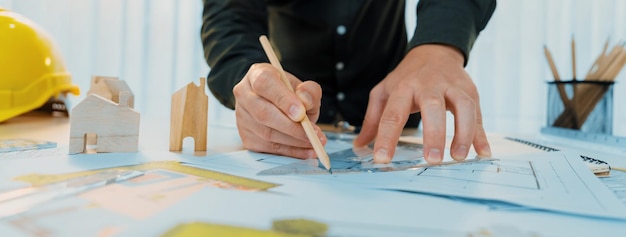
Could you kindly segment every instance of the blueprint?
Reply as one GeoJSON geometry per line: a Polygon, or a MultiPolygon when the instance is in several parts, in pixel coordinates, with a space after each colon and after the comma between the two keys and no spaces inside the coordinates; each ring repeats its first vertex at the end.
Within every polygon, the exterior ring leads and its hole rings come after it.
{"type": "Polygon", "coordinates": [[[626,219],[626,208],[620,200],[596,178],[580,160],[577,154],[571,154],[559,152],[530,154],[489,161],[459,164],[452,166],[431,167],[419,169],[390,185],[383,186],[383,188],[406,191],[454,196],[473,199],[492,200],[505,202],[543,210],[555,211],[582,215],[626,219]]]}
{"type": "Polygon", "coordinates": [[[620,199],[626,206],[626,172],[616,170],[612,170],[614,171],[611,171],[611,176],[607,177],[600,178],[600,181],[606,185],[615,195],[618,199],[620,199]]]}
{"type": "MultiPolygon", "coordinates": [[[[502,202],[532,209],[587,216],[622,219],[626,221],[626,207],[611,191],[594,176],[576,154],[563,152],[546,152],[529,153],[515,156],[511,155],[479,161],[440,166],[420,167],[401,171],[387,172],[359,172],[316,175],[307,175],[301,172],[295,172],[289,175],[257,175],[261,171],[278,169],[296,164],[300,167],[303,162],[315,163],[316,160],[306,161],[272,155],[249,152],[235,152],[217,156],[201,161],[195,160],[189,162],[202,167],[208,167],[246,176],[260,178],[272,182],[284,184],[284,191],[290,193],[303,192],[299,185],[290,185],[291,182],[304,181],[322,185],[335,185],[339,183],[368,188],[382,189],[479,200],[502,202]]],[[[348,142],[332,141],[327,144],[329,154],[344,150],[352,145],[348,142]]],[[[444,160],[450,159],[447,149],[444,160]]]]}
{"type": "MultiPolygon", "coordinates": [[[[497,157],[493,159],[443,166],[420,167],[401,171],[342,173],[314,175],[257,175],[261,171],[303,161],[295,158],[244,151],[239,151],[200,157],[166,152],[85,155],[3,160],[6,166],[0,167],[0,191],[63,180],[103,169],[126,169],[143,171],[144,175],[130,180],[51,202],[23,213],[0,221],[0,232],[4,236],[39,236],[43,233],[52,236],[159,236],[173,233],[175,237],[197,228],[260,232],[275,232],[274,222],[284,220],[310,221],[327,227],[327,236],[413,236],[417,233],[430,236],[482,236],[478,233],[489,233],[493,236],[618,236],[626,230],[623,206],[577,159],[571,159],[567,153],[539,153],[535,155],[497,157]]],[[[351,147],[351,142],[329,141],[326,146],[328,153],[340,152],[351,147]]],[[[421,160],[412,155],[407,157],[408,162],[421,160]]]]}

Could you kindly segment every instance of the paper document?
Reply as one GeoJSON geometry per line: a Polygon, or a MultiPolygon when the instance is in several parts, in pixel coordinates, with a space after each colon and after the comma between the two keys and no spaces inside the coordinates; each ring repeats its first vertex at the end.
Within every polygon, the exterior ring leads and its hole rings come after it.
{"type": "Polygon", "coordinates": [[[446,166],[422,168],[408,174],[405,177],[382,187],[388,189],[453,196],[476,199],[501,201],[539,209],[575,214],[611,218],[626,219],[626,206],[591,173],[576,154],[560,152],[530,154],[490,161],[459,164],[451,166],[446,166]]]}
{"type": "MultiPolygon", "coordinates": [[[[626,207],[614,194],[591,173],[576,153],[554,152],[542,152],[530,153],[517,156],[495,157],[491,160],[430,167],[420,167],[401,171],[385,172],[351,172],[330,174],[324,171],[315,176],[297,169],[289,175],[257,175],[262,171],[266,172],[277,169],[296,166],[302,168],[303,161],[274,155],[244,151],[240,152],[227,153],[201,160],[195,159],[186,162],[209,168],[283,184],[282,192],[291,193],[287,189],[294,187],[294,192],[299,192],[300,185],[295,187],[289,183],[304,181],[321,185],[333,186],[341,183],[366,188],[375,188],[404,191],[503,202],[541,210],[587,216],[611,218],[626,220],[626,207]]],[[[329,153],[337,152],[352,147],[350,142],[329,140],[325,147],[329,153]]],[[[450,159],[447,148],[444,160],[450,159]]]]}

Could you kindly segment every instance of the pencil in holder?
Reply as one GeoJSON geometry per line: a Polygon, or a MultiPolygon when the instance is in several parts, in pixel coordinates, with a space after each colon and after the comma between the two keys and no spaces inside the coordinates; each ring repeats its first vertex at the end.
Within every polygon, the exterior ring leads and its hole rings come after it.
{"type": "Polygon", "coordinates": [[[589,133],[596,133],[612,135],[613,125],[613,81],[603,81],[591,80],[577,81],[558,81],[548,82],[547,115],[547,126],[566,128],[578,130],[589,133]]]}

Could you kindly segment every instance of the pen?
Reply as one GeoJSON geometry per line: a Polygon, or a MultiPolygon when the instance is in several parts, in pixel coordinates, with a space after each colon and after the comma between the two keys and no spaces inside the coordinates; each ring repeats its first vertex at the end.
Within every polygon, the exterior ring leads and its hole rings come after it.
{"type": "MultiPolygon", "coordinates": [[[[332,174],[332,170],[328,155],[325,150],[318,137],[313,127],[311,122],[306,115],[300,122],[303,128],[317,155],[319,160],[326,169],[332,174]]],[[[273,50],[269,41],[265,35],[260,35],[259,40],[271,64],[279,71],[281,79],[285,85],[289,88],[290,91],[294,92],[294,90],[289,82],[283,69],[278,59],[273,50]]]]}

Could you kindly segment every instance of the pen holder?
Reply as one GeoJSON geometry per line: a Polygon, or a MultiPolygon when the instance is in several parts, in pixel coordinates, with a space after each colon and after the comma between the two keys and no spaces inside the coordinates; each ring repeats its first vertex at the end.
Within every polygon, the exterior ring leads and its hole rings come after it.
{"type": "Polygon", "coordinates": [[[547,126],[551,126],[565,128],[574,129],[589,133],[612,134],[613,114],[613,81],[600,81],[586,80],[584,81],[562,81],[548,82],[547,126]]]}

